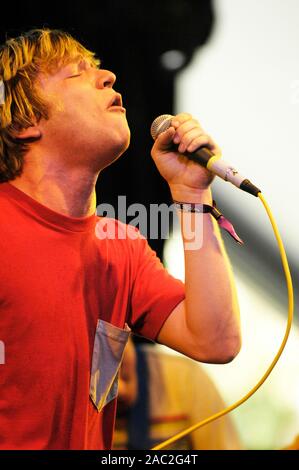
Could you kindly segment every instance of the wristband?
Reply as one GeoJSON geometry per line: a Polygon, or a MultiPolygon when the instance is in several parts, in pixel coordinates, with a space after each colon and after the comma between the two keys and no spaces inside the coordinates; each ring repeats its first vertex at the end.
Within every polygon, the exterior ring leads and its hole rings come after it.
{"type": "Polygon", "coordinates": [[[207,205],[208,204],[194,203],[180,202],[173,200],[174,204],[176,208],[180,210],[185,212],[200,213],[210,213],[217,221],[219,226],[228,232],[233,239],[240,244],[244,243],[235,231],[234,227],[230,221],[226,219],[216,206],[216,203],[213,199],[213,206],[207,205]]]}

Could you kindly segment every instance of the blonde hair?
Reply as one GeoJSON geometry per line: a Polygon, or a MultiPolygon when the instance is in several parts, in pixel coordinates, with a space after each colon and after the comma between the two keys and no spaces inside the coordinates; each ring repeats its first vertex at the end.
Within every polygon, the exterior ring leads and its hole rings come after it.
{"type": "Polygon", "coordinates": [[[67,64],[84,58],[94,66],[98,66],[100,62],[95,58],[95,54],[84,47],[68,33],[59,30],[41,29],[34,29],[16,38],[8,39],[5,44],[0,47],[0,83],[4,88],[3,101],[0,105],[0,182],[9,181],[20,175],[22,171],[25,154],[28,148],[28,143],[16,138],[17,131],[31,126],[34,120],[49,119],[49,105],[40,97],[35,85],[36,79],[39,72],[52,73],[60,67],[67,64]]]}

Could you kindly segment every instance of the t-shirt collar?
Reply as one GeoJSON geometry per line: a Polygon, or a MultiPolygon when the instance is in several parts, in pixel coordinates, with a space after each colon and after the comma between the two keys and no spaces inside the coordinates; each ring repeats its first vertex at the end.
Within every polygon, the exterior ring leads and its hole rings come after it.
{"type": "Polygon", "coordinates": [[[86,217],[70,217],[55,211],[40,203],[30,196],[8,182],[0,183],[0,191],[5,193],[9,197],[15,200],[16,203],[32,215],[50,223],[60,228],[77,232],[89,231],[95,227],[97,220],[96,211],[93,215],[86,217]]]}

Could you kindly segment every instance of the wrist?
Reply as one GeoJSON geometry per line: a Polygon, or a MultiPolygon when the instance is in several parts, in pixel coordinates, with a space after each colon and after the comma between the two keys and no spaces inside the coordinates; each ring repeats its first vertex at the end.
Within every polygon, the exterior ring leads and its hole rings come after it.
{"type": "Polygon", "coordinates": [[[182,213],[199,213],[203,214],[207,213],[211,214],[221,227],[229,233],[234,240],[243,245],[243,242],[238,235],[230,221],[226,219],[216,206],[216,202],[214,200],[212,206],[203,202],[197,202],[179,201],[172,199],[176,209],[182,213]]]}
{"type": "Polygon", "coordinates": [[[212,205],[213,201],[211,188],[209,187],[205,189],[198,189],[187,187],[183,185],[170,185],[170,188],[172,199],[176,201],[182,201],[188,203],[197,203],[208,204],[212,205]]]}

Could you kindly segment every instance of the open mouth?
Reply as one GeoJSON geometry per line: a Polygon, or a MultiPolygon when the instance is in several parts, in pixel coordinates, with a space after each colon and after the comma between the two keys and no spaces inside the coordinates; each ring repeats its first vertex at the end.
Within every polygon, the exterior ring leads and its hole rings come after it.
{"type": "Polygon", "coordinates": [[[122,109],[122,98],[120,94],[116,94],[113,99],[109,106],[109,108],[114,107],[121,107],[122,109]]]}

